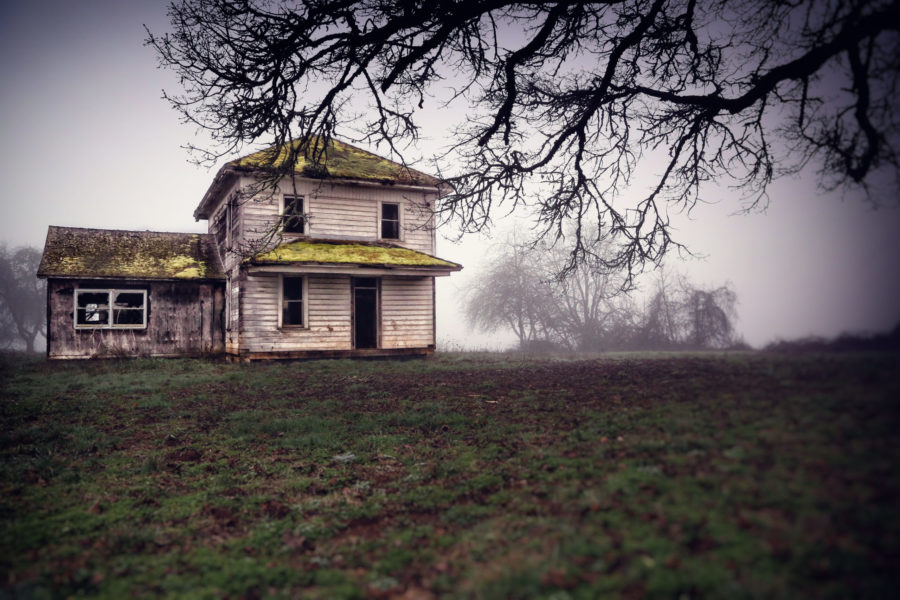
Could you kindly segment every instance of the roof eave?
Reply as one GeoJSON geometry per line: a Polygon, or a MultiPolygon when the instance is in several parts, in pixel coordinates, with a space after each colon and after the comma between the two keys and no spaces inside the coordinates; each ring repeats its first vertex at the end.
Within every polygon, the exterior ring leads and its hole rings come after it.
{"type": "Polygon", "coordinates": [[[252,273],[287,273],[320,274],[339,274],[375,276],[379,275],[390,276],[447,276],[453,272],[461,270],[462,266],[450,267],[434,265],[430,266],[340,263],[290,262],[268,262],[250,264],[248,270],[252,273]]]}
{"type": "Polygon", "coordinates": [[[342,266],[376,267],[379,268],[413,268],[436,269],[444,269],[454,271],[462,270],[462,266],[455,263],[450,263],[450,265],[423,265],[396,263],[367,263],[345,262],[304,261],[255,261],[251,260],[250,265],[255,266],[292,265],[319,265],[342,266]]]}
{"type": "Polygon", "coordinates": [[[82,275],[43,273],[38,272],[37,278],[48,279],[85,280],[124,281],[122,280],[135,281],[174,282],[221,282],[225,281],[224,275],[220,277],[156,277],[116,275],[102,275],[80,274],[82,275]]]}
{"type": "Polygon", "coordinates": [[[217,173],[193,214],[196,221],[209,219],[211,211],[215,204],[215,201],[234,180],[242,169],[240,169],[230,163],[223,166],[217,173]]]}
{"type": "MultiPolygon", "coordinates": [[[[431,177],[436,180],[434,184],[416,184],[383,178],[379,179],[375,178],[369,179],[337,176],[311,177],[299,171],[291,173],[284,173],[282,177],[291,177],[308,181],[325,182],[347,185],[353,185],[384,188],[388,187],[414,191],[433,192],[443,195],[450,189],[443,181],[423,173],[423,176],[431,177]]],[[[230,164],[222,169],[228,168],[232,174],[262,175],[270,175],[276,171],[270,167],[248,166],[230,164]]]]}

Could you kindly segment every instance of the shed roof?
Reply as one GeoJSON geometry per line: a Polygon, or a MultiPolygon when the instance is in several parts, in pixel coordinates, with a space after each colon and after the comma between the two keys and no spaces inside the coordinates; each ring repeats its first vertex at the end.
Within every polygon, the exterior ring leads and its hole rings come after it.
{"type": "Polygon", "coordinates": [[[111,230],[49,226],[44,251],[37,275],[41,277],[88,278],[173,279],[178,280],[220,280],[224,277],[213,239],[209,234],[111,230]]]}
{"type": "Polygon", "coordinates": [[[448,261],[417,251],[386,243],[371,243],[355,241],[321,240],[301,240],[282,244],[272,250],[258,255],[248,261],[255,265],[278,264],[324,264],[357,265],[369,267],[420,267],[450,271],[456,271],[462,268],[459,264],[448,261]]]}

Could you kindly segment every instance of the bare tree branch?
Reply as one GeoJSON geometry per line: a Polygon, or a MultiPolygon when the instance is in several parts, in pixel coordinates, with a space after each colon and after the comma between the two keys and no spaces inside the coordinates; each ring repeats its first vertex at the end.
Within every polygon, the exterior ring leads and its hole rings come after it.
{"type": "MultiPolygon", "coordinates": [[[[334,135],[386,145],[401,162],[404,148],[418,139],[422,108],[442,85],[454,89],[445,99],[468,104],[446,153],[436,158],[451,189],[439,206],[440,215],[463,232],[484,230],[499,215],[522,207],[534,212],[540,234],[550,241],[591,230],[614,242],[618,252],[603,261],[628,273],[626,283],[680,245],[670,226],[668,211],[693,209],[709,181],[729,180],[744,193],[743,204],[750,208],[767,200],[767,186],[777,177],[816,163],[823,188],[858,187],[868,191],[883,177],[900,178],[897,150],[900,120],[895,100],[900,83],[900,0],[637,0],[577,1],[431,0],[422,3],[391,0],[176,0],[170,5],[171,33],[147,35],[162,64],[178,73],[184,92],[165,95],[185,120],[209,130],[218,147],[199,149],[199,159],[212,162],[249,144],[266,143],[298,153],[317,153],[315,141],[334,135]],[[665,166],[658,172],[647,172],[661,158],[665,166]]],[[[574,243],[568,269],[589,258],[588,244],[574,243]]],[[[274,152],[271,180],[288,174],[290,159],[276,163],[274,152]]]]}

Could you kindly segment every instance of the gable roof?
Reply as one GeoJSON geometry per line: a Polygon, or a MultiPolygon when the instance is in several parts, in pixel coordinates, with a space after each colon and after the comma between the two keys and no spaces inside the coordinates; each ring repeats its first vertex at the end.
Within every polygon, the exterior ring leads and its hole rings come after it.
{"type": "Polygon", "coordinates": [[[355,265],[370,267],[421,267],[451,271],[461,270],[461,265],[420,252],[386,243],[372,243],[353,241],[321,240],[300,240],[282,244],[272,250],[259,254],[248,261],[255,265],[300,264],[355,265]]]}
{"type": "Polygon", "coordinates": [[[212,236],[208,234],[112,230],[49,226],[43,256],[37,273],[38,277],[81,278],[113,278],[199,280],[220,280],[224,277],[212,236]]]}
{"type": "MultiPolygon", "coordinates": [[[[292,170],[296,175],[304,178],[380,184],[438,188],[442,183],[440,179],[333,138],[328,141],[323,157],[317,165],[308,152],[297,157],[292,170]]],[[[194,213],[195,219],[208,218],[215,198],[224,191],[237,174],[243,172],[270,172],[272,163],[280,168],[288,157],[287,147],[273,147],[268,148],[228,162],[219,171],[194,213]]],[[[302,141],[295,140],[292,147],[297,147],[302,141]]],[[[321,148],[321,143],[317,137],[316,148],[321,148]]]]}

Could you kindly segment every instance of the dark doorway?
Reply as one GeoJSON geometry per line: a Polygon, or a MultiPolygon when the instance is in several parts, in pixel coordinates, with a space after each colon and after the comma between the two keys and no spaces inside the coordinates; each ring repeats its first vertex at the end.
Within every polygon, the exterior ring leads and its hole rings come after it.
{"type": "Polygon", "coordinates": [[[354,278],[353,283],[353,315],[354,347],[358,349],[363,348],[378,348],[378,280],[374,278],[354,278]]]}

